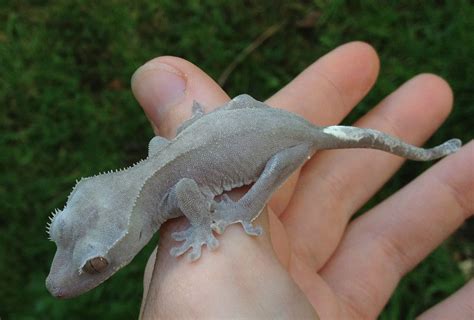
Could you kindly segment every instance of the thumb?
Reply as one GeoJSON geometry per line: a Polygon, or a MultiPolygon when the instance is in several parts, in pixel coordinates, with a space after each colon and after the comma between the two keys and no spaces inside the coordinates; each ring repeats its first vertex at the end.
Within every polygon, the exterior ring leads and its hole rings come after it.
{"type": "Polygon", "coordinates": [[[132,77],[132,90],[137,100],[144,110],[148,118],[154,127],[155,133],[167,138],[171,138],[175,136],[176,128],[184,121],[190,118],[193,99],[202,104],[208,111],[221,105],[229,100],[228,95],[220,88],[218,84],[199,68],[193,64],[181,58],[169,56],[162,56],[149,61],[139,68],[136,71],[132,77]]]}

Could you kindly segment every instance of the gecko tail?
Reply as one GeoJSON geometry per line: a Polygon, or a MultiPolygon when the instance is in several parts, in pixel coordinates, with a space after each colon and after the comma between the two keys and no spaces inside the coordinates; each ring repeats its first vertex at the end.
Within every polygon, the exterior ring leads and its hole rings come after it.
{"type": "Polygon", "coordinates": [[[326,142],[322,149],[362,148],[376,149],[385,151],[411,160],[422,161],[428,161],[440,158],[455,152],[460,149],[462,142],[458,139],[451,139],[438,146],[428,149],[421,148],[407,143],[397,138],[373,129],[368,129],[346,126],[330,126],[323,129],[323,133],[329,136],[324,139],[326,142]]]}

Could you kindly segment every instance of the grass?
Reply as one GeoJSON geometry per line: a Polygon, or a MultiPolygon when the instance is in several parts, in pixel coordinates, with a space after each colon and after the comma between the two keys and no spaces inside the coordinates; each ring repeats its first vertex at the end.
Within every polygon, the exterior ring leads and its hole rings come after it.
{"type": "MultiPolygon", "coordinates": [[[[131,264],[97,289],[75,300],[59,301],[49,296],[43,283],[56,247],[47,241],[44,229],[48,214],[53,208],[61,207],[76,178],[128,165],[145,156],[147,141],[153,133],[129,89],[129,79],[135,69],[150,58],[168,54],[181,56],[197,64],[216,79],[242,50],[271,26],[283,22],[284,26],[244,59],[228,77],[225,88],[231,96],[245,92],[262,99],[279,89],[318,57],[340,44],[356,39],[370,42],[380,53],[382,68],[377,85],[346,121],[351,122],[406,80],[421,72],[435,72],[449,81],[455,93],[455,110],[443,127],[435,134],[429,143],[436,144],[450,137],[461,137],[465,142],[473,138],[472,121],[474,114],[472,86],[474,82],[473,46],[474,8],[468,1],[389,1],[382,4],[378,1],[327,1],[321,0],[292,2],[258,1],[189,0],[184,3],[170,0],[131,2],[120,0],[105,1],[3,1],[0,5],[0,153],[1,175],[0,196],[0,316],[4,319],[80,319],[94,317],[105,319],[126,319],[137,317],[142,291],[142,273],[150,246],[131,264]]],[[[410,319],[458,289],[467,280],[458,267],[458,261],[474,251],[474,227],[471,219],[461,232],[438,249],[403,280],[382,314],[381,319],[410,319]]],[[[428,164],[411,164],[405,166],[372,201],[369,206],[391,194],[426,168],[428,164]]]]}

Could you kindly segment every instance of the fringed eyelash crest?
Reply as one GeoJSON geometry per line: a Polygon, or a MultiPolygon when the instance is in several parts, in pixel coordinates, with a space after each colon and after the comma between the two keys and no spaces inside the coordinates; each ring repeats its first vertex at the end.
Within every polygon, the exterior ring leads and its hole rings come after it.
{"type": "Polygon", "coordinates": [[[51,229],[51,225],[54,220],[54,219],[59,212],[61,212],[61,210],[57,209],[55,209],[51,214],[49,217],[49,221],[47,223],[46,227],[46,231],[48,235],[48,239],[51,240],[51,232],[50,234],[51,229]]]}

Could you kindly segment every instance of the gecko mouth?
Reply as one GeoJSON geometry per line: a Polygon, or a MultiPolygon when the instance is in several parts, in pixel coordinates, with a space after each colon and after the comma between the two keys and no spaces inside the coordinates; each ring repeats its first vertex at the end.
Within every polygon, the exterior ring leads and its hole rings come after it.
{"type": "Polygon", "coordinates": [[[79,270],[71,266],[71,255],[63,250],[59,250],[53,259],[53,261],[50,272],[46,279],[46,286],[48,290],[54,297],[62,299],[71,298],[84,293],[94,288],[106,280],[116,271],[112,268],[101,273],[93,274],[89,274],[85,272],[79,272],[79,270]]]}
{"type": "Polygon", "coordinates": [[[66,299],[75,297],[84,293],[96,287],[109,278],[113,273],[108,273],[104,274],[89,275],[81,274],[83,275],[76,274],[72,276],[62,278],[62,274],[54,274],[54,277],[51,273],[46,279],[46,286],[51,295],[59,299],[66,299]],[[60,281],[54,278],[59,277],[62,280],[60,281]]]}

